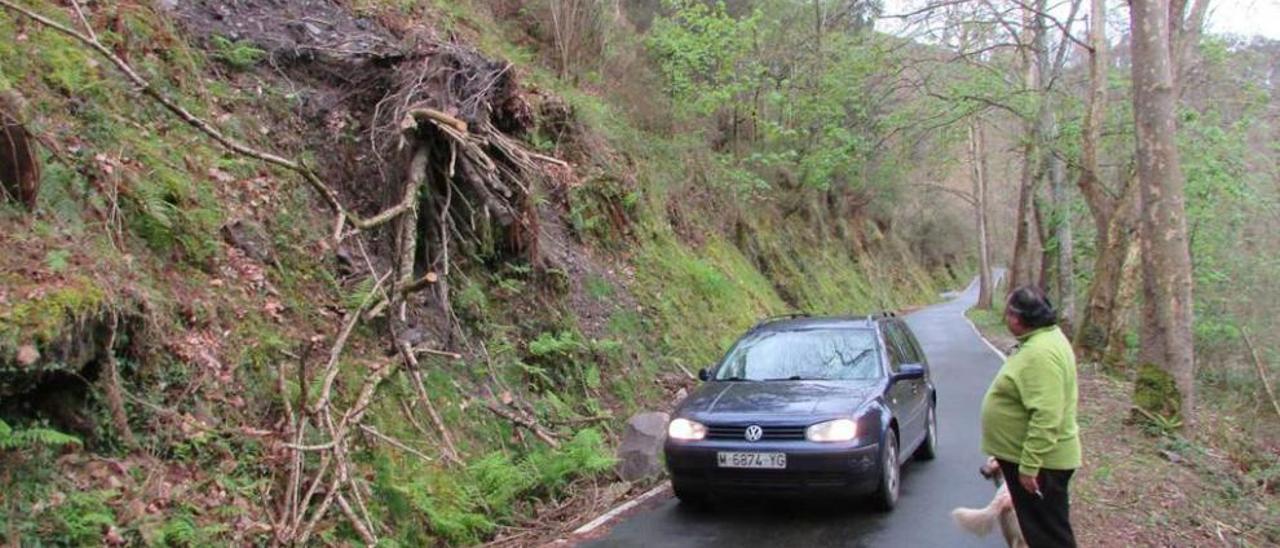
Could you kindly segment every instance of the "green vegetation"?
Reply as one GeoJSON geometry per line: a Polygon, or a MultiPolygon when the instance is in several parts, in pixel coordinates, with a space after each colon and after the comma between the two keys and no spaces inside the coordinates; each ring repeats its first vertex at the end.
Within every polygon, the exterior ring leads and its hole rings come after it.
{"type": "Polygon", "coordinates": [[[213,57],[225,63],[235,70],[244,71],[250,69],[266,56],[266,51],[254,47],[252,43],[244,40],[234,42],[222,36],[215,36],[210,39],[214,50],[213,57]]]}
{"type": "MultiPolygon", "coordinates": [[[[693,1],[665,5],[645,34],[596,16],[581,51],[559,57],[547,3],[501,19],[475,3],[360,1],[353,8],[372,25],[434,25],[515,66],[535,121],[522,143],[574,166],[564,180],[535,180],[529,211],[546,230],[545,254],[565,261],[548,265],[509,254],[500,236],[452,252],[447,311],[432,286],[407,311],[423,351],[459,351],[461,360],[423,353],[417,371],[401,370],[380,384],[346,449],[357,492],[383,545],[475,544],[612,481],[612,447],[630,413],[665,405],[684,384],[684,371],[712,364],[745,329],[764,316],[795,310],[834,314],[865,313],[930,301],[949,280],[942,265],[965,259],[924,250],[923,216],[897,214],[919,161],[898,98],[877,74],[906,62],[892,53],[894,42],[861,26],[825,34],[816,53],[800,47],[802,6],[773,0],[743,16],[693,1]],[[491,404],[536,424],[538,430],[485,409],[491,404]],[[791,66],[793,78],[770,71],[791,66]]],[[[329,434],[312,410],[325,390],[339,412],[355,403],[365,382],[395,359],[387,336],[399,310],[358,323],[328,383],[323,370],[346,315],[380,296],[364,261],[385,269],[395,237],[376,229],[332,243],[332,217],[310,190],[282,172],[222,150],[126,84],[114,67],[80,44],[4,11],[0,34],[23,38],[0,43],[0,89],[20,89],[34,114],[29,129],[58,147],[40,150],[45,172],[37,212],[0,211],[7,252],[0,260],[0,369],[21,375],[18,349],[33,343],[44,357],[59,355],[49,343],[83,328],[91,360],[68,375],[88,382],[45,387],[76,416],[55,417],[38,406],[4,408],[0,456],[6,466],[4,512],[15,517],[0,536],[19,544],[97,544],[196,545],[269,542],[295,454],[282,443],[323,446],[329,434]],[[103,367],[110,355],[119,369],[124,425],[117,424],[103,367]],[[262,227],[251,243],[234,241],[226,229],[241,221],[262,227]],[[178,493],[202,493],[174,503],[145,488],[161,479],[178,493]],[[83,439],[72,458],[56,458],[53,449],[83,439]],[[289,414],[308,420],[297,435],[289,414]]],[[[103,42],[178,103],[238,139],[319,166],[351,207],[375,207],[382,189],[342,178],[367,151],[362,116],[379,99],[367,90],[342,89],[320,122],[311,109],[336,88],[308,89],[330,75],[318,59],[305,79],[267,62],[270,44],[203,33],[141,1],[83,5],[103,42]]],[[[312,543],[359,544],[362,534],[334,502],[316,525],[312,543]]],[[[326,473],[318,449],[300,459],[301,483],[326,473]]],[[[45,1],[37,9],[72,27],[80,21],[67,6],[45,1]]],[[[5,392],[4,399],[37,399],[33,391],[5,392]]],[[[306,510],[315,511],[328,491],[326,481],[306,510]]]]}
{"type": "Polygon", "coordinates": [[[28,449],[38,446],[51,447],[57,447],[69,445],[82,445],[81,441],[77,438],[52,429],[38,427],[14,429],[6,422],[0,419],[0,451],[12,451],[28,449]]]}
{"type": "Polygon", "coordinates": [[[541,448],[516,459],[504,452],[494,452],[471,461],[462,472],[424,467],[416,461],[404,461],[381,455],[375,463],[376,475],[375,492],[397,526],[396,541],[408,545],[418,545],[437,537],[454,544],[474,544],[481,541],[500,524],[509,524],[518,511],[526,510],[529,497],[557,495],[577,476],[597,474],[611,469],[614,462],[601,434],[591,428],[580,431],[558,451],[541,448]],[[406,483],[403,478],[413,478],[406,483]]]}

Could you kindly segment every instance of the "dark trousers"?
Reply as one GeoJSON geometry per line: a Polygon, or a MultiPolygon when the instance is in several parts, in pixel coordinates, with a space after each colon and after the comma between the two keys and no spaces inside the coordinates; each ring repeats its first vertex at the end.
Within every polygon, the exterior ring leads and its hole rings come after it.
{"type": "Polygon", "coordinates": [[[1075,470],[1041,470],[1038,479],[1042,498],[1024,489],[1019,480],[1018,464],[999,460],[1022,532],[1030,548],[1074,548],[1076,543],[1069,519],[1069,503],[1068,484],[1075,470]]]}

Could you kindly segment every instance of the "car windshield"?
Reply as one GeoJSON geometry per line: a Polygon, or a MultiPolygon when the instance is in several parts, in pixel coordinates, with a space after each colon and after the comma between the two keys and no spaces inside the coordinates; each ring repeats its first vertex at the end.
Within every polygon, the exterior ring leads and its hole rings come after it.
{"type": "Polygon", "coordinates": [[[879,378],[882,374],[874,332],[868,329],[845,329],[822,328],[778,331],[771,330],[752,333],[740,340],[729,353],[715,376],[715,380],[730,381],[834,380],[858,380],[879,378]]]}

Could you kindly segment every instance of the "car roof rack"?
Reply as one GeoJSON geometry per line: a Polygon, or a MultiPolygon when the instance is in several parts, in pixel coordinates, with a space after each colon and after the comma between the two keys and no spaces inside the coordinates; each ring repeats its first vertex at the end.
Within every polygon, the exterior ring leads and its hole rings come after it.
{"type": "Polygon", "coordinates": [[[752,327],[752,331],[766,325],[778,321],[800,318],[804,318],[811,317],[811,314],[807,312],[794,312],[790,313],[782,314],[767,317],[760,320],[752,327]]]}
{"type": "Polygon", "coordinates": [[[887,310],[867,315],[868,321],[873,321],[886,318],[892,318],[897,317],[895,312],[887,310]]]}

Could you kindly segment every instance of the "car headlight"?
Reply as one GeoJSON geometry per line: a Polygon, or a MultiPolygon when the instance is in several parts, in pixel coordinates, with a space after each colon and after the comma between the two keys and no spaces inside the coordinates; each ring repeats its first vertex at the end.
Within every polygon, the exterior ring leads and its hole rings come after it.
{"type": "Polygon", "coordinates": [[[689,441],[694,441],[704,439],[707,432],[706,426],[697,422],[682,418],[676,418],[669,423],[668,430],[668,437],[678,440],[689,441]]]}
{"type": "Polygon", "coordinates": [[[855,421],[848,419],[838,419],[812,425],[807,428],[805,434],[807,440],[813,442],[841,442],[854,440],[857,435],[857,426],[855,421]]]}

